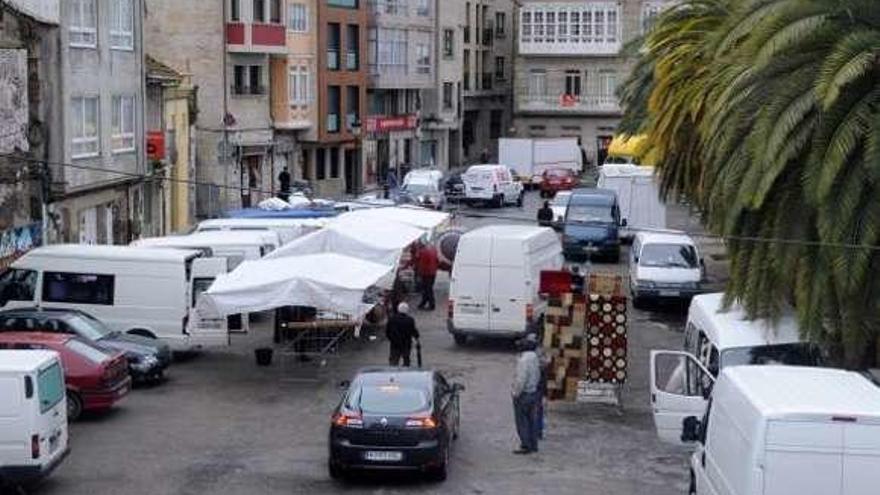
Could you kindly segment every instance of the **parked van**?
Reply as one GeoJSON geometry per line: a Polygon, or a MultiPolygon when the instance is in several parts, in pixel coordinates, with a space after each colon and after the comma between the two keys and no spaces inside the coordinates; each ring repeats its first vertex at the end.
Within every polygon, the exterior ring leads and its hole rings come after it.
{"type": "Polygon", "coordinates": [[[608,190],[591,188],[579,188],[574,190],[569,200],[563,227],[563,248],[566,259],[580,260],[595,255],[606,257],[615,263],[619,260],[620,252],[619,227],[627,225],[626,219],[621,219],[616,192],[608,190]]]}
{"type": "Polygon", "coordinates": [[[334,219],[329,218],[303,218],[299,219],[291,218],[233,218],[205,220],[199,223],[195,230],[196,232],[217,231],[273,231],[279,234],[282,245],[290,242],[296,239],[321,228],[334,219]]]}
{"type": "Polygon", "coordinates": [[[465,187],[465,202],[472,205],[478,203],[489,204],[495,207],[501,207],[507,205],[514,205],[521,206],[523,199],[523,188],[522,184],[514,180],[514,176],[509,168],[503,165],[475,165],[470,167],[462,177],[465,187]]]}
{"type": "Polygon", "coordinates": [[[688,416],[702,416],[713,381],[723,369],[734,366],[779,364],[798,366],[819,366],[824,363],[819,347],[801,340],[797,323],[794,315],[785,315],[774,323],[768,320],[749,320],[741,307],[734,305],[730,310],[724,311],[723,293],[696,295],[692,301],[685,330],[684,351],[651,351],[651,383],[655,425],[661,439],[670,443],[680,443],[681,420],[688,416]],[[676,398],[658,393],[669,388],[669,383],[682,384],[680,376],[687,376],[686,385],[676,398]]]}
{"type": "Polygon", "coordinates": [[[630,252],[630,285],[633,304],[638,307],[648,300],[689,300],[695,295],[700,293],[705,271],[705,264],[693,239],[683,234],[664,234],[641,232],[635,236],[630,252]]]}
{"type": "Polygon", "coordinates": [[[704,415],[687,417],[682,424],[683,440],[698,442],[690,463],[691,477],[690,494],[702,495],[875,495],[880,485],[880,389],[859,374],[841,370],[775,366],[742,366],[725,369],[714,388],[711,404],[704,415]]]}
{"type": "Polygon", "coordinates": [[[77,309],[93,315],[114,330],[164,340],[176,351],[192,350],[196,348],[228,344],[228,333],[223,323],[214,317],[193,313],[194,278],[217,271],[218,259],[206,259],[197,251],[137,248],[125,246],[54,245],[34,249],[12,264],[11,268],[0,276],[0,307],[10,308],[33,307],[77,309]]]}
{"type": "Polygon", "coordinates": [[[69,452],[67,410],[64,373],[60,358],[56,352],[41,350],[2,350],[0,354],[0,442],[0,489],[5,484],[31,484],[47,476],[62,462],[69,452]]]}
{"type": "Polygon", "coordinates": [[[280,236],[277,232],[270,230],[237,231],[205,231],[182,236],[168,236],[143,239],[132,242],[130,246],[149,248],[165,248],[188,249],[202,251],[209,257],[225,257],[229,262],[228,270],[232,270],[244,261],[257,260],[269,254],[281,246],[280,236]]]}
{"type": "Polygon", "coordinates": [[[447,325],[457,344],[465,344],[468,336],[476,336],[514,339],[523,336],[544,311],[545,305],[538,296],[540,271],[545,270],[558,270],[563,266],[562,250],[557,235],[550,228],[499,225],[475,230],[464,234],[459,240],[451,278],[447,325]]]}

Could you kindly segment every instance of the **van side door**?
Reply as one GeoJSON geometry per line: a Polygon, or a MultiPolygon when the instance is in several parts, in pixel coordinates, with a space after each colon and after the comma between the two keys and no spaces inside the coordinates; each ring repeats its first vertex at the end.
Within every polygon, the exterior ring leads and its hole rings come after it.
{"type": "Polygon", "coordinates": [[[219,275],[227,273],[227,259],[220,257],[213,258],[197,258],[193,260],[192,275],[188,292],[191,298],[190,305],[188,309],[190,316],[188,329],[192,344],[205,347],[215,347],[229,345],[229,333],[228,320],[220,315],[206,304],[202,303],[201,294],[206,291],[219,275]]]}
{"type": "Polygon", "coordinates": [[[650,360],[651,398],[655,427],[661,440],[668,443],[681,444],[682,425],[683,419],[692,416],[703,417],[708,403],[708,395],[704,386],[697,386],[696,384],[714,383],[714,377],[692,354],[680,351],[652,351],[650,360]]]}

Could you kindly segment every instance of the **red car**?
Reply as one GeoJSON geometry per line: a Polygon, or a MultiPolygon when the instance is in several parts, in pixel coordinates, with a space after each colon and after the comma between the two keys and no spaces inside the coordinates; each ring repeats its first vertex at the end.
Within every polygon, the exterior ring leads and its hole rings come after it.
{"type": "Polygon", "coordinates": [[[541,185],[541,197],[552,197],[558,192],[564,190],[571,190],[575,188],[578,182],[575,174],[571,169],[557,168],[552,168],[547,170],[543,173],[541,185]]]}
{"type": "Polygon", "coordinates": [[[67,397],[68,419],[74,420],[84,411],[106,411],[128,394],[131,388],[131,379],[128,372],[128,364],[124,354],[99,349],[73,335],[25,332],[0,333],[0,349],[31,349],[52,350],[59,353],[64,368],[67,397]]]}

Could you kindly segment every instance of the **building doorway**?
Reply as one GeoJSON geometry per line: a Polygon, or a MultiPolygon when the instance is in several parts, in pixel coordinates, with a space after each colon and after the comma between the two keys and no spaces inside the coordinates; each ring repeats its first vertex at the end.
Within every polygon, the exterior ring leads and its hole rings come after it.
{"type": "Polygon", "coordinates": [[[251,155],[242,157],[241,166],[241,182],[242,186],[241,197],[242,208],[249,208],[260,201],[259,196],[259,186],[262,182],[261,177],[261,157],[257,155],[251,155]]]}

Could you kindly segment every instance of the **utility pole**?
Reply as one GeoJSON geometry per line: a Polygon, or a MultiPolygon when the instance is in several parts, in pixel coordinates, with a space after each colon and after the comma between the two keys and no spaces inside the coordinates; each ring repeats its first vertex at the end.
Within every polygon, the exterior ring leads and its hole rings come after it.
{"type": "Polygon", "coordinates": [[[51,176],[48,164],[42,163],[40,166],[40,178],[41,186],[40,190],[41,206],[41,245],[46,247],[49,243],[48,231],[49,229],[49,204],[51,197],[51,176]]]}

